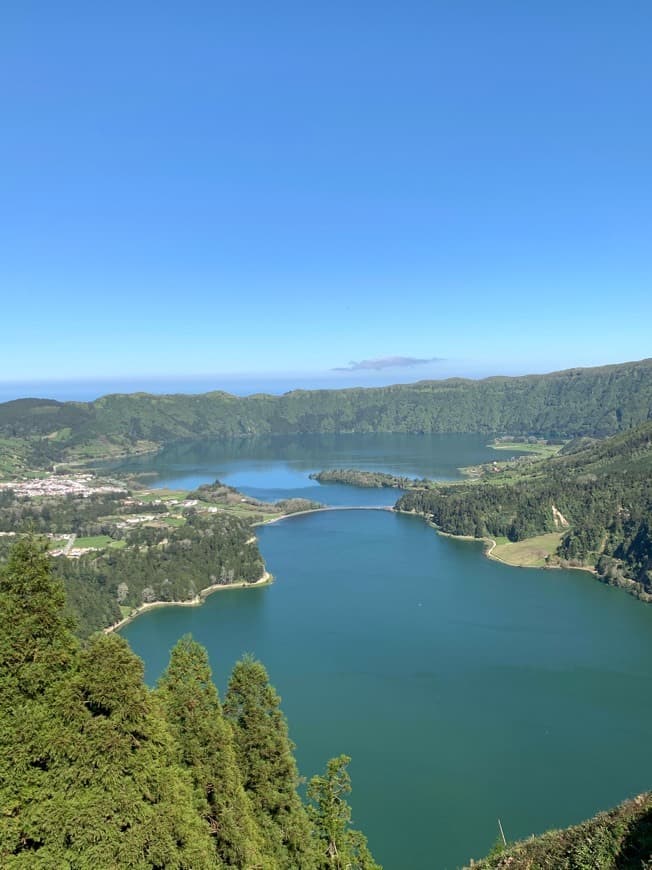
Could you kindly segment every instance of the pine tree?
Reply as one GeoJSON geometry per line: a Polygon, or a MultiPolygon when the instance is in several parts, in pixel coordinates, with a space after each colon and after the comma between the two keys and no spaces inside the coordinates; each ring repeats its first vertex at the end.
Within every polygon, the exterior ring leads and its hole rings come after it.
{"type": "Polygon", "coordinates": [[[157,700],[143,683],[143,664],[117,635],[95,636],[81,655],[75,675],[63,686],[57,698],[56,711],[63,724],[54,747],[55,761],[53,798],[47,816],[48,855],[56,866],[93,867],[203,868],[219,867],[206,824],[196,812],[190,779],[176,762],[177,749],[157,700]]]}
{"type": "Polygon", "coordinates": [[[169,665],[156,688],[168,722],[180,748],[180,756],[194,783],[199,811],[209,823],[217,853],[225,865],[242,868],[273,867],[272,861],[264,857],[263,837],[254,818],[253,811],[243,787],[236,757],[233,733],[230,723],[224,718],[217,690],[213,683],[206,650],[187,635],[179,641],[172,651],[169,665]]]}
{"type": "Polygon", "coordinates": [[[64,613],[65,596],[62,584],[52,577],[45,545],[30,536],[18,541],[12,549],[6,566],[0,575],[0,604],[3,624],[0,628],[0,673],[2,677],[3,696],[10,692],[24,699],[40,697],[58,675],[65,672],[76,654],[77,644],[72,633],[73,623],[64,613]]]}
{"type": "Polygon", "coordinates": [[[35,866],[44,840],[42,816],[52,791],[52,747],[59,723],[53,713],[51,700],[60,683],[68,677],[79,650],[71,631],[71,623],[64,615],[64,595],[62,585],[51,577],[49,560],[44,546],[31,536],[20,540],[12,549],[8,562],[0,576],[0,698],[0,803],[3,819],[0,829],[0,865],[35,866]]]}
{"type": "Polygon", "coordinates": [[[236,664],[230,680],[224,704],[224,713],[233,725],[237,755],[245,789],[252,803],[257,820],[264,832],[279,868],[312,868],[316,866],[316,855],[306,812],[297,792],[298,774],[286,721],[280,709],[280,699],[269,682],[267,672],[261,663],[247,657],[236,664]]]}
{"type": "Polygon", "coordinates": [[[0,707],[0,863],[1,867],[42,868],[207,868],[220,867],[207,826],[195,810],[191,780],[176,762],[177,748],[158,703],[143,683],[143,666],[119,636],[96,637],[81,652],[64,613],[65,600],[61,585],[51,578],[49,560],[43,547],[31,538],[18,541],[0,578],[0,689],[3,698],[0,707]]]}
{"type": "Polygon", "coordinates": [[[328,762],[325,776],[315,776],[310,781],[307,792],[309,800],[313,802],[308,811],[317,837],[321,845],[321,859],[319,867],[325,870],[381,870],[369,851],[366,839],[362,833],[350,828],[351,809],[344,797],[351,792],[350,777],[347,770],[350,760],[349,756],[342,755],[328,762]]]}

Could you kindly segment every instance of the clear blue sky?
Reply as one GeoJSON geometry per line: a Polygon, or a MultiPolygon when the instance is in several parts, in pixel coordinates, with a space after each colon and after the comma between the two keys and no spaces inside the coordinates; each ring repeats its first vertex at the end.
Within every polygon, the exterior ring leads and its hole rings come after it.
{"type": "Polygon", "coordinates": [[[218,374],[222,377],[350,384],[446,376],[537,371],[650,357],[652,308],[652,4],[647,0],[401,0],[198,2],[21,2],[0,9],[0,285],[2,296],[0,380],[218,374]],[[388,356],[441,361],[334,372],[334,368],[388,356]]]}

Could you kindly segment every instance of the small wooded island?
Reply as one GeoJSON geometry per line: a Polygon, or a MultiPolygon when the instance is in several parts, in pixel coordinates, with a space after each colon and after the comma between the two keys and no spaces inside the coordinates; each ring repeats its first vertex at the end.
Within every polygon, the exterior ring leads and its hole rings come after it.
{"type": "Polygon", "coordinates": [[[403,490],[428,488],[432,483],[426,479],[419,480],[407,477],[399,476],[388,473],[354,469],[332,469],[309,474],[309,478],[321,483],[337,483],[364,488],[394,488],[403,490]]]}

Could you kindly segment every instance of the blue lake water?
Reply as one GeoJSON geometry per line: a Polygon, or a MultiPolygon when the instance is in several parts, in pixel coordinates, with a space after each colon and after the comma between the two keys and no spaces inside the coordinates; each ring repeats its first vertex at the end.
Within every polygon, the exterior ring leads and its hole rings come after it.
{"type": "Polygon", "coordinates": [[[192,489],[204,483],[211,483],[217,478],[251,496],[270,501],[291,497],[303,497],[331,505],[356,505],[393,504],[398,497],[393,489],[360,489],[342,485],[321,484],[309,479],[310,474],[324,469],[351,468],[386,472],[409,477],[427,477],[443,480],[460,479],[460,467],[506,458],[505,452],[495,450],[487,444],[487,436],[463,434],[457,435],[421,435],[383,433],[371,435],[315,435],[191,441],[171,445],[160,452],[113,463],[109,467],[136,472],[148,472],[153,487],[192,489]]]}
{"type": "MultiPolygon", "coordinates": [[[[266,588],[218,591],[200,608],[167,608],[146,612],[122,632],[145,661],[148,681],[154,682],[165,666],[171,646],[187,631],[207,646],[221,692],[234,662],[248,650],[264,661],[283,700],[302,773],[307,776],[322,770],[329,757],[344,752],[352,756],[354,821],[366,832],[375,855],[386,868],[451,870],[487,852],[497,837],[498,817],[510,839],[575,822],[651,786],[652,762],[649,723],[652,718],[652,609],[580,572],[511,568],[484,558],[481,546],[438,536],[418,518],[378,511],[338,511],[296,517],[258,529],[261,550],[276,582],[266,588]]],[[[305,470],[344,464],[403,473],[455,475],[455,469],[486,448],[481,443],[451,442],[404,443],[393,457],[387,443],[378,455],[373,435],[365,463],[364,449],[344,463],[342,451],[356,447],[337,440],[320,453],[315,444],[287,445],[275,456],[252,456],[248,469],[244,445],[234,448],[239,455],[176,453],[170,468],[158,467],[160,485],[241,474],[241,486],[286,495],[301,489],[305,470]]],[[[353,499],[383,492],[342,487],[353,499]]]]}

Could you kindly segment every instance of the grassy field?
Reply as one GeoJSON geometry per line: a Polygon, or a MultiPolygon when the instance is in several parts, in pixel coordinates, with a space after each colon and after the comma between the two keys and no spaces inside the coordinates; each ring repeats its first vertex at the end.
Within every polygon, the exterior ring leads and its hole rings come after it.
{"type": "Polygon", "coordinates": [[[182,491],[167,489],[141,489],[134,492],[134,496],[140,501],[145,502],[177,500],[181,501],[187,498],[188,494],[187,489],[182,491]]]}
{"type": "Polygon", "coordinates": [[[516,452],[526,452],[535,454],[544,457],[554,456],[560,451],[563,445],[558,443],[554,445],[538,442],[533,443],[525,441],[515,441],[495,441],[488,445],[491,449],[516,452]]]}
{"type": "Polygon", "coordinates": [[[96,536],[80,537],[75,540],[74,546],[77,548],[87,548],[91,547],[96,548],[104,548],[114,543],[112,538],[107,535],[98,535],[96,536]]]}
{"type": "Polygon", "coordinates": [[[70,427],[66,427],[52,433],[49,435],[45,436],[47,440],[53,440],[51,441],[61,442],[65,441],[69,439],[72,433],[72,429],[70,427]]]}
{"type": "Polygon", "coordinates": [[[490,552],[491,557],[511,565],[523,567],[543,567],[547,556],[552,555],[559,545],[563,532],[555,532],[516,542],[511,542],[504,538],[497,538],[495,547],[490,552]]]}

